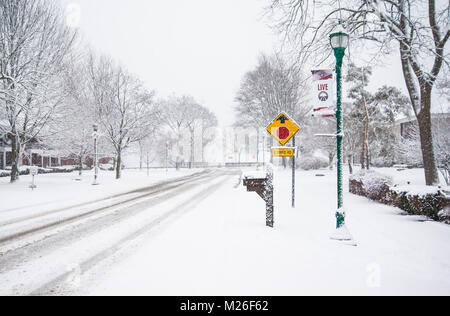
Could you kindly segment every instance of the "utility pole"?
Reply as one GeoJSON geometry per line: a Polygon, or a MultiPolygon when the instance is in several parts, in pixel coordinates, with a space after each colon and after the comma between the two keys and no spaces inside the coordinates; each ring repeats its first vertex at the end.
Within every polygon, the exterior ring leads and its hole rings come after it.
{"type": "Polygon", "coordinates": [[[259,144],[260,140],[259,133],[259,129],[257,126],[257,140],[256,144],[257,144],[256,152],[257,150],[256,154],[257,166],[257,170],[259,170],[259,148],[260,142],[259,144]]]}
{"type": "Polygon", "coordinates": [[[265,154],[266,138],[264,134],[263,137],[263,146],[262,150],[263,158],[263,167],[265,167],[265,154]]]}
{"type": "Polygon", "coordinates": [[[94,140],[94,180],[93,185],[98,185],[98,151],[97,147],[98,133],[98,126],[99,125],[95,124],[93,126],[94,134],[93,132],[94,140]]]}
{"type": "Polygon", "coordinates": [[[168,143],[166,140],[166,151],[165,160],[166,174],[168,171],[168,143]]]}
{"type": "Polygon", "coordinates": [[[150,171],[149,166],[149,152],[147,149],[147,158],[146,156],[147,162],[147,176],[149,176],[149,169],[150,171]]]}

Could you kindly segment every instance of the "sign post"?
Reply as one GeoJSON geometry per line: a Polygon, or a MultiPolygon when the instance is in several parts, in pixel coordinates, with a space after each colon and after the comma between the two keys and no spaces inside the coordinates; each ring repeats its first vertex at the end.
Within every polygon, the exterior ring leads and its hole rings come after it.
{"type": "Polygon", "coordinates": [[[295,187],[296,181],[295,177],[296,169],[296,158],[295,141],[295,137],[294,135],[293,140],[294,154],[292,157],[292,208],[295,208],[295,187]]]}
{"type": "Polygon", "coordinates": [[[31,166],[30,169],[30,173],[32,176],[32,182],[30,186],[31,189],[33,190],[38,187],[35,184],[35,177],[38,173],[38,167],[35,166],[31,166]]]}
{"type": "Polygon", "coordinates": [[[284,147],[292,138],[293,140],[293,147],[291,148],[286,147],[278,148],[273,148],[272,153],[273,157],[292,157],[292,207],[295,208],[295,168],[296,170],[295,157],[296,152],[295,143],[295,135],[299,132],[300,128],[298,124],[290,118],[285,112],[279,114],[275,119],[267,128],[268,133],[274,138],[284,147]]]}
{"type": "Polygon", "coordinates": [[[98,178],[98,135],[99,137],[98,130],[98,126],[99,125],[95,124],[93,126],[94,134],[93,132],[94,142],[94,162],[93,160],[94,166],[94,182],[91,184],[94,185],[99,185],[98,178]]]}
{"type": "Polygon", "coordinates": [[[168,147],[169,145],[167,141],[166,140],[165,156],[165,161],[166,173],[168,173],[168,147]]]}

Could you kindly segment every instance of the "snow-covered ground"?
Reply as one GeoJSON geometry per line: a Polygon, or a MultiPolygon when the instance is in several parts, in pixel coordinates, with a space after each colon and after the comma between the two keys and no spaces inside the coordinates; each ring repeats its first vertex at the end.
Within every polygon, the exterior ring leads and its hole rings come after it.
{"type": "Polygon", "coordinates": [[[345,195],[348,228],[357,242],[357,247],[328,239],[335,226],[335,173],[331,171],[309,172],[297,171],[297,207],[293,210],[290,205],[290,171],[278,170],[275,174],[275,229],[265,228],[264,203],[256,193],[248,193],[242,185],[236,188],[236,177],[231,178],[205,198],[191,205],[177,206],[181,208],[189,208],[190,212],[163,227],[158,234],[152,234],[127,247],[126,255],[118,253],[112,258],[78,277],[69,294],[110,295],[114,294],[175,295],[363,295],[450,295],[450,226],[440,223],[418,221],[416,217],[402,216],[400,210],[349,194],[345,195]]]}
{"type": "MultiPolygon", "coordinates": [[[[275,229],[265,228],[265,204],[259,196],[238,185],[239,171],[223,169],[219,170],[187,170],[179,171],[152,170],[148,178],[146,172],[125,170],[122,181],[115,181],[113,172],[101,172],[99,186],[91,186],[92,173],[85,174],[82,181],[73,181],[77,173],[38,175],[36,191],[29,189],[30,176],[23,176],[18,183],[10,185],[7,178],[0,180],[0,295],[55,294],[109,295],[113,294],[180,295],[309,295],[315,294],[376,295],[450,294],[450,226],[404,215],[400,210],[349,194],[345,195],[348,228],[357,242],[357,247],[328,239],[335,226],[336,172],[327,170],[297,172],[297,208],[291,209],[291,174],[289,170],[275,169],[275,229]]],[[[423,170],[376,169],[391,176],[396,184],[422,185],[423,170]]],[[[244,170],[250,174],[261,174],[252,170],[244,170]]]]}
{"type": "Polygon", "coordinates": [[[450,192],[450,186],[445,185],[445,181],[442,175],[439,173],[441,186],[426,186],[425,183],[424,170],[419,168],[413,169],[382,168],[374,168],[375,171],[390,177],[393,183],[392,184],[396,186],[396,190],[400,192],[408,192],[412,194],[420,195],[425,194],[435,194],[438,190],[442,190],[450,192]]]}
{"type": "Polygon", "coordinates": [[[190,175],[200,171],[195,169],[183,169],[178,171],[171,169],[166,173],[166,169],[151,169],[148,177],[146,170],[124,170],[120,180],[115,180],[115,173],[111,171],[99,171],[99,181],[100,185],[92,186],[94,176],[92,171],[84,172],[80,179],[77,172],[56,174],[41,174],[36,176],[35,181],[37,188],[33,190],[29,187],[31,183],[32,175],[27,175],[21,176],[19,181],[13,184],[9,184],[9,177],[0,178],[0,222],[37,214],[55,209],[65,208],[83,203],[96,201],[110,197],[167,180],[190,175]]]}
{"type": "MultiPolygon", "coordinates": [[[[128,241],[132,241],[148,231],[153,231],[166,222],[179,215],[184,206],[190,205],[212,193],[215,188],[231,175],[227,171],[211,170],[193,170],[173,174],[171,180],[162,174],[160,180],[154,185],[148,185],[156,181],[156,175],[152,181],[141,179],[142,183],[136,191],[128,192],[137,186],[130,175],[124,178],[123,187],[128,193],[86,204],[56,209],[46,209],[41,205],[41,211],[32,212],[33,207],[27,207],[27,217],[20,210],[5,212],[9,214],[0,221],[0,295],[52,294],[54,284],[59,284],[60,280],[73,270],[84,272],[123,247],[128,241]]],[[[112,192],[118,192],[118,188],[113,189],[117,184],[111,183],[110,188],[104,181],[105,189],[103,196],[108,193],[107,187],[112,192]]],[[[134,181],[142,177],[136,174],[134,181]]]]}
{"type": "MultiPolygon", "coordinates": [[[[378,172],[387,175],[393,178],[395,184],[400,185],[404,185],[425,186],[425,180],[424,169],[418,168],[413,169],[381,168],[374,168],[372,169],[378,172]]],[[[441,174],[439,173],[441,183],[444,184],[445,182],[441,174]]]]}

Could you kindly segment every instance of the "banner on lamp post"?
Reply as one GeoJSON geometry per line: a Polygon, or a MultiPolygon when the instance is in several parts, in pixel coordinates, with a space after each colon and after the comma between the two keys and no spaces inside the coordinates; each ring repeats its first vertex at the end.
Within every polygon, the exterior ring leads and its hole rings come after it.
{"type": "Polygon", "coordinates": [[[333,91],[334,93],[333,84],[333,70],[312,70],[314,85],[314,92],[313,90],[314,98],[314,112],[318,115],[321,111],[325,111],[329,116],[329,112],[333,110],[334,106],[333,101],[333,91]]]}

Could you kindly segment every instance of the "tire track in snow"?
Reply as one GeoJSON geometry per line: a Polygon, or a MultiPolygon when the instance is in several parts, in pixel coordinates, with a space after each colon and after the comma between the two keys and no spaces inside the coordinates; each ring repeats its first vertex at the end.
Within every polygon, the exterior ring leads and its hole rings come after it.
{"type": "MultiPolygon", "coordinates": [[[[152,190],[169,186],[169,185],[191,180],[196,177],[200,177],[208,174],[212,172],[211,170],[205,170],[194,174],[170,180],[164,181],[159,182],[146,187],[133,190],[109,196],[103,198],[81,203],[67,206],[65,207],[52,210],[34,215],[25,216],[11,220],[5,221],[0,223],[0,228],[10,225],[16,224],[30,220],[42,217],[61,212],[72,210],[75,208],[77,208],[111,200],[118,198],[125,197],[129,195],[141,193],[147,193],[152,190]]],[[[28,209],[32,207],[45,205],[49,204],[53,204],[55,202],[48,202],[44,203],[38,204],[22,207],[25,209],[28,209]]],[[[1,210],[0,213],[7,213],[20,210],[20,208],[14,208],[16,209],[1,210]]]]}
{"type": "MultiPolygon", "coordinates": [[[[27,282],[33,284],[40,281],[38,276],[35,281],[31,275],[36,274],[36,264],[41,258],[45,258],[64,248],[71,249],[71,245],[84,239],[94,237],[105,232],[111,227],[120,225],[122,221],[129,220],[140,213],[149,212],[146,216],[152,216],[152,208],[167,201],[169,198],[175,198],[181,194],[187,194],[195,188],[208,183],[216,179],[221,176],[234,175],[233,171],[212,173],[182,184],[174,188],[167,189],[168,193],[150,197],[145,200],[130,206],[124,207],[104,216],[80,224],[74,227],[77,223],[64,226],[64,230],[57,232],[50,236],[46,236],[5,254],[0,254],[0,278],[14,283],[14,277],[7,274],[11,272],[15,273],[23,271],[23,275],[19,276],[25,280],[14,285],[8,285],[4,282],[5,290],[12,295],[11,291],[16,295],[23,295],[29,293],[27,289],[27,282]]],[[[163,215],[153,223],[154,226],[166,218],[163,215]]],[[[86,252],[90,251],[98,245],[89,246],[86,252]]],[[[53,278],[53,271],[50,275],[49,279],[53,278]]],[[[190,204],[189,199],[183,204],[190,204]]]]}
{"type": "MultiPolygon", "coordinates": [[[[121,239],[119,242],[77,265],[77,269],[76,273],[83,274],[87,272],[95,266],[106,259],[114,255],[121,250],[124,245],[148,233],[150,233],[157,227],[170,224],[170,220],[175,220],[177,216],[182,216],[191,210],[194,206],[214,193],[230,179],[231,175],[228,175],[222,180],[214,184],[206,190],[200,192],[175,206],[165,213],[134,232],[121,239]]],[[[58,292],[68,292],[65,288],[68,279],[73,275],[74,271],[69,271],[52,280],[36,290],[30,293],[31,296],[57,295],[58,292]]]]}
{"type": "MultiPolygon", "coordinates": [[[[190,179],[181,178],[170,183],[170,181],[161,185],[155,185],[147,188],[131,191],[121,195],[120,196],[132,195],[141,192],[147,192],[142,194],[116,202],[84,212],[61,219],[55,220],[45,224],[36,226],[29,229],[21,230],[17,232],[0,238],[0,246],[10,241],[36,233],[55,228],[62,225],[69,224],[74,222],[113,208],[119,206],[124,206],[132,202],[138,202],[142,199],[148,198],[163,192],[172,190],[194,181],[198,181],[209,177],[209,175],[200,175],[190,179]]],[[[0,226],[4,228],[8,226],[23,223],[31,219],[37,219],[42,218],[51,214],[58,213],[64,211],[74,210],[80,206],[80,205],[68,208],[60,210],[52,211],[9,223],[0,226]]],[[[98,202],[84,203],[81,206],[86,206],[97,203],[98,202]]],[[[101,201],[105,202],[113,198],[108,198],[101,201]]]]}

